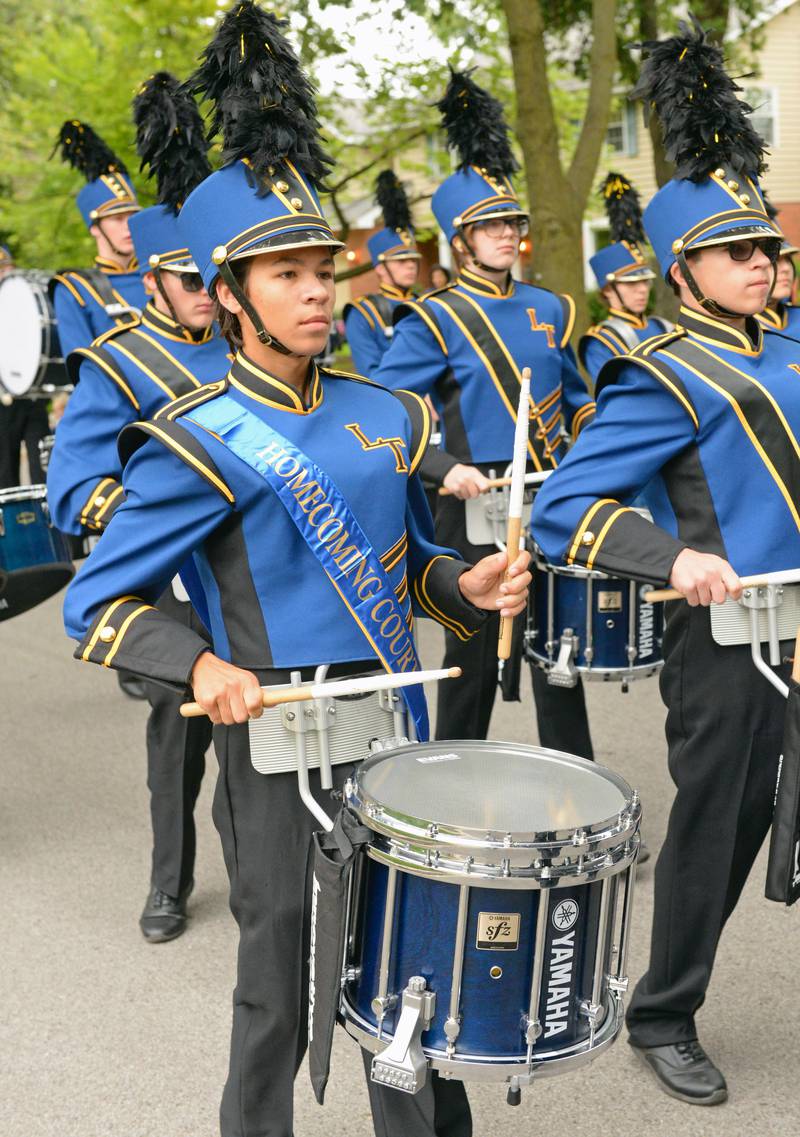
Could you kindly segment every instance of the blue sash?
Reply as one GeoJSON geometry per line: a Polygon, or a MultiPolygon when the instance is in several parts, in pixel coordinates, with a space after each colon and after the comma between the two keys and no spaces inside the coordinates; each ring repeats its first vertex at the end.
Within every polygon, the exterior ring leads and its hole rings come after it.
{"type": "MultiPolygon", "coordinates": [[[[399,673],[417,670],[420,666],[413,637],[385,569],[335,482],[295,445],[246,408],[222,396],[196,409],[188,416],[219,436],[230,451],[256,471],[273,490],[388,673],[399,673]]],[[[430,736],[424,688],[419,684],[400,688],[422,742],[430,736]]]]}

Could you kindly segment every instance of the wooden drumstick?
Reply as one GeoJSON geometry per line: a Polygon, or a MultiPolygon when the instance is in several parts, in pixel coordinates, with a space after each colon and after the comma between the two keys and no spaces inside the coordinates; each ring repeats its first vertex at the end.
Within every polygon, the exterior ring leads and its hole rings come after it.
{"type": "MultiPolygon", "coordinates": [[[[550,475],[554,471],[542,471],[529,473],[525,475],[525,486],[536,485],[543,483],[550,475]]],[[[480,493],[487,493],[493,488],[501,488],[512,484],[512,477],[500,477],[496,478],[487,479],[487,487],[480,493]]],[[[452,495],[454,491],[442,485],[438,491],[440,496],[452,495]]]]}
{"type": "MultiPolygon", "coordinates": [[[[764,587],[771,584],[783,584],[800,583],[800,569],[787,569],[739,578],[743,588],[764,587]]],[[[684,599],[684,594],[675,589],[668,588],[647,591],[642,595],[646,603],[653,603],[680,599],[684,599]]]]}
{"type": "Polygon", "coordinates": [[[800,684],[800,628],[798,628],[795,647],[791,677],[794,683],[800,684]]]}
{"type": "MultiPolygon", "coordinates": [[[[508,519],[506,548],[508,561],[505,577],[506,582],[511,579],[509,569],[519,553],[522,522],[522,515],[529,434],[529,411],[531,370],[527,367],[522,370],[519,402],[516,420],[508,519]]],[[[510,659],[513,627],[513,618],[501,617],[498,645],[498,659],[504,661],[510,659]]]]}
{"type": "MultiPolygon", "coordinates": [[[[459,666],[452,668],[368,676],[326,682],[297,687],[262,688],[262,706],[266,708],[325,697],[337,697],[370,692],[383,689],[392,689],[422,683],[460,677],[463,671],[459,666]]],[[[198,717],[207,714],[197,702],[181,704],[180,713],[182,717],[198,717]]]]}

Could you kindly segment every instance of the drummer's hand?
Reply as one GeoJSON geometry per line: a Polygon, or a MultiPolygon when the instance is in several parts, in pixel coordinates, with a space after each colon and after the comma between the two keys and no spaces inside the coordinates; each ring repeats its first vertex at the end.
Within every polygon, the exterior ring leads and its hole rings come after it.
{"type": "Polygon", "coordinates": [[[461,499],[475,498],[489,489],[489,481],[477,468],[459,463],[450,469],[444,479],[443,484],[452,494],[461,499]]]}
{"type": "Polygon", "coordinates": [[[681,551],[673,565],[669,580],[670,585],[683,594],[690,606],[717,604],[724,602],[728,595],[738,600],[742,592],[742,585],[739,577],[727,561],[715,555],[702,553],[687,548],[681,551]]]}
{"type": "Polygon", "coordinates": [[[195,699],[214,724],[230,725],[247,722],[249,718],[259,718],[263,712],[262,692],[258,679],[252,672],[238,668],[207,651],[198,657],[193,669],[190,681],[195,699]]]}
{"type": "Polygon", "coordinates": [[[531,553],[522,550],[510,569],[510,580],[504,580],[508,554],[501,552],[483,558],[459,578],[459,586],[463,596],[476,607],[490,611],[498,611],[502,617],[515,617],[525,608],[528,596],[528,589],[532,578],[528,568],[531,553]]]}

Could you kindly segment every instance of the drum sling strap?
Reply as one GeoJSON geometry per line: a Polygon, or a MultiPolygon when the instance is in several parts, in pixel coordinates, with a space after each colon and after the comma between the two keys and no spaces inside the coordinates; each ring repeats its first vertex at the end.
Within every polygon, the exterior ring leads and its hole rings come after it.
{"type": "MultiPolygon", "coordinates": [[[[398,599],[381,561],[334,481],[294,444],[233,399],[222,396],[195,411],[200,425],[213,431],[230,450],[262,477],[286,511],[387,672],[402,672],[420,669],[416,648],[398,599]],[[325,495],[309,513],[298,503],[305,491],[292,485],[306,487],[315,482],[325,495]],[[347,539],[347,559],[338,559],[331,545],[343,534],[347,539]],[[368,599],[361,598],[358,583],[369,579],[371,587],[368,599]],[[316,524],[313,517],[327,505],[323,520],[316,524]],[[327,535],[322,531],[330,525],[327,535]]],[[[400,688],[421,740],[428,740],[429,728],[425,697],[421,685],[400,688]]]]}
{"type": "MultiPolygon", "coordinates": [[[[629,352],[633,351],[641,343],[634,327],[625,320],[615,316],[611,316],[606,319],[601,326],[609,328],[623,343],[629,352]]],[[[652,320],[660,326],[661,331],[665,333],[672,330],[674,325],[662,318],[653,316],[652,320]]]]}
{"type": "MultiPolygon", "coordinates": [[[[435,311],[438,306],[448,312],[456,325],[473,344],[513,422],[516,422],[516,414],[519,401],[520,381],[519,372],[510,358],[499,334],[485,315],[454,290],[446,290],[430,297],[424,305],[426,315],[435,321],[435,311]]],[[[528,451],[536,470],[556,468],[558,462],[557,452],[560,444],[561,415],[552,413],[558,409],[558,401],[551,396],[544,400],[541,408],[532,408],[528,451]]]]}
{"type": "Polygon", "coordinates": [[[767,899],[791,906],[800,898],[800,685],[793,678],[790,682],[784,724],[783,747],[779,765],[778,778],[770,839],[765,894],[767,899]]]}
{"type": "Polygon", "coordinates": [[[307,874],[306,911],[310,912],[308,1007],[309,1072],[316,1099],[322,1105],[329,1074],[333,1034],[339,1006],[349,903],[350,883],[356,858],[371,839],[371,830],[360,824],[355,814],[346,807],[339,812],[331,832],[317,832],[312,835],[307,874]]]}
{"type": "MultiPolygon", "coordinates": [[[[198,389],[201,385],[185,367],[181,366],[168,350],[164,350],[149,338],[146,331],[140,334],[133,330],[125,329],[118,333],[112,333],[108,339],[103,342],[108,344],[108,348],[98,347],[92,349],[93,353],[114,359],[113,347],[117,345],[134,358],[141,372],[148,378],[163,392],[165,399],[174,399],[198,389]]],[[[117,370],[121,370],[119,362],[114,360],[117,370]]]]}
{"type": "Polygon", "coordinates": [[[141,314],[139,309],[134,306],[121,303],[118,297],[114,295],[113,285],[108,274],[98,269],[68,269],[61,269],[57,275],[71,274],[83,280],[93,288],[99,296],[106,314],[120,326],[126,326],[136,322],[141,314]]]}

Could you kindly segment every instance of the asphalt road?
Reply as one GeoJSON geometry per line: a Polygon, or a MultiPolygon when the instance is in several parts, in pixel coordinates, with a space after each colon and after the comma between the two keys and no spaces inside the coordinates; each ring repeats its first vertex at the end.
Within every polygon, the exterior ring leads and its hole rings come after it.
{"type": "MultiPolygon", "coordinates": [[[[198,810],[199,849],[190,928],[179,941],[152,947],[143,942],[136,924],[149,882],[149,831],[143,743],[146,706],[123,698],[112,674],[72,661],[57,598],[0,628],[2,703],[0,782],[0,1055],[0,1134],[4,1137],[212,1137],[217,1131],[217,1103],[226,1068],[236,937],[226,898],[226,877],[209,810],[216,764],[211,754],[198,810]]],[[[728,1077],[731,1100],[714,1109],[698,1109],[668,1099],[652,1083],[623,1040],[586,1070],[544,1081],[524,1092],[520,1108],[507,1107],[504,1088],[481,1086],[471,1091],[477,1137],[585,1134],[696,1137],[755,1134],[777,1137],[796,1133],[800,1089],[796,1072],[796,1037],[800,1011],[798,915],[763,900],[763,852],[721,946],[711,990],[699,1020],[702,1041],[728,1077]]],[[[647,840],[657,853],[671,800],[663,737],[663,711],[653,679],[634,684],[627,696],[611,685],[591,685],[588,701],[598,757],[642,792],[647,840]]],[[[315,1105],[303,1070],[297,1083],[297,1137],[367,1137],[372,1132],[358,1048],[338,1031],[331,1084],[324,1109],[315,1105]]],[[[646,966],[651,908],[652,867],[641,868],[629,968],[633,983],[646,966]]],[[[492,726],[494,738],[536,742],[529,687],[522,704],[498,704],[492,726]]],[[[439,664],[439,629],[425,628],[421,644],[425,666],[439,664]]]]}

